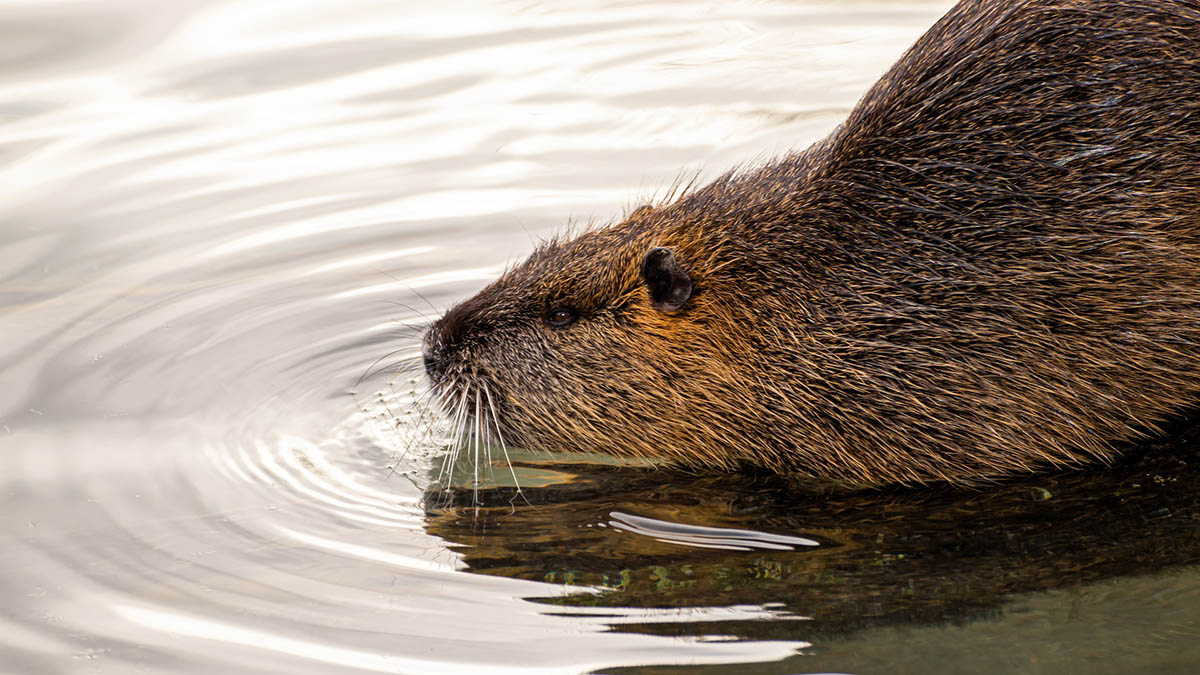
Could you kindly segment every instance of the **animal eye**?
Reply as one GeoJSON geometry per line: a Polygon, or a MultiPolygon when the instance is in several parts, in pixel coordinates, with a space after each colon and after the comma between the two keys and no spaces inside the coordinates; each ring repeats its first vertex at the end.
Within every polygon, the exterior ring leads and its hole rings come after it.
{"type": "Polygon", "coordinates": [[[543,318],[546,323],[553,327],[563,327],[572,323],[578,318],[578,314],[573,308],[567,307],[556,307],[547,311],[543,318]]]}

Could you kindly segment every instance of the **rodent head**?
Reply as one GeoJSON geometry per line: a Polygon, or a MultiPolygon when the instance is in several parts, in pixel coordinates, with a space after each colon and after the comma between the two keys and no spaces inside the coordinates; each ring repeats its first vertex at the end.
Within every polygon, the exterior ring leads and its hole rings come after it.
{"type": "MultiPolygon", "coordinates": [[[[527,259],[473,297],[451,308],[425,335],[424,358],[429,379],[451,414],[472,421],[509,444],[554,451],[591,451],[695,460],[696,445],[711,446],[723,395],[732,380],[729,329],[734,319],[723,312],[717,261],[695,234],[686,228],[668,227],[646,206],[622,224],[543,244],[527,259]]],[[[727,452],[710,460],[717,465],[732,466],[737,458],[727,452]]]]}

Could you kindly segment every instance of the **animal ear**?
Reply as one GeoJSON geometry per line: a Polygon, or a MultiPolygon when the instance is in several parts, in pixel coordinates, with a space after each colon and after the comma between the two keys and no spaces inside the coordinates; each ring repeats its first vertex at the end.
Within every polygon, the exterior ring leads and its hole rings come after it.
{"type": "Polygon", "coordinates": [[[691,296],[693,291],[692,279],[679,267],[672,250],[662,247],[650,249],[642,263],[642,276],[649,290],[652,303],[655,309],[665,312],[677,311],[682,308],[691,296]]]}

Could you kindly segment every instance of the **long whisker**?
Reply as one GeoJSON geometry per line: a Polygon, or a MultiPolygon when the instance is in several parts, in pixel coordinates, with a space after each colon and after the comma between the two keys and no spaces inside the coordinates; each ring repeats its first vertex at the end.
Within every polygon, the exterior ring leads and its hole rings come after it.
{"type": "Polygon", "coordinates": [[[355,390],[367,379],[372,375],[375,368],[380,362],[396,354],[403,352],[407,347],[394,350],[383,355],[374,360],[364,371],[356,381],[354,387],[355,390]]]}
{"type": "Polygon", "coordinates": [[[398,325],[403,329],[418,334],[424,334],[429,327],[430,324],[426,323],[415,323],[404,321],[400,319],[392,319],[391,322],[398,325]]]}
{"type": "Polygon", "coordinates": [[[473,503],[477,511],[479,507],[478,493],[480,482],[479,474],[480,472],[480,442],[481,440],[479,430],[479,392],[478,387],[476,387],[474,403],[475,405],[475,412],[473,422],[473,454],[472,458],[473,464],[473,503]]]}
{"type": "Polygon", "coordinates": [[[496,433],[506,464],[512,476],[516,492],[524,498],[527,504],[529,503],[527,498],[525,498],[513,465],[507,450],[507,445],[505,441],[500,427],[498,415],[490,394],[490,390],[484,382],[482,386],[493,421],[496,433]]]}
{"type": "MultiPolygon", "coordinates": [[[[433,311],[436,316],[442,313],[422,294],[410,285],[392,274],[372,265],[373,270],[388,277],[394,281],[404,286],[407,290],[415,295],[427,304],[433,311]]],[[[419,316],[423,319],[428,319],[428,317],[423,311],[419,311],[414,308],[405,306],[408,309],[419,316]]]]}
{"type": "Polygon", "coordinates": [[[439,315],[443,312],[437,308],[427,297],[411,286],[407,284],[405,284],[409,291],[415,295],[428,305],[435,315],[439,315]]]}
{"type": "Polygon", "coordinates": [[[386,382],[390,387],[401,375],[410,374],[423,365],[423,354],[419,352],[405,357],[393,362],[393,366],[398,368],[395,375],[386,382]]]}
{"type": "Polygon", "coordinates": [[[463,446],[463,439],[465,432],[467,409],[467,396],[469,387],[464,387],[461,391],[455,406],[454,417],[452,428],[453,436],[455,440],[449,458],[450,473],[445,476],[447,486],[453,477],[453,467],[457,462],[463,446]]]}
{"type": "Polygon", "coordinates": [[[483,438],[483,444],[485,455],[485,461],[489,479],[494,485],[497,483],[495,475],[495,467],[492,455],[492,435],[489,423],[489,416],[487,408],[482,405],[481,400],[481,395],[485,383],[481,381],[476,393],[476,404],[477,414],[480,419],[479,424],[483,438]]]}
{"type": "Polygon", "coordinates": [[[456,402],[442,397],[443,406],[449,408],[448,422],[450,426],[449,431],[451,443],[448,453],[444,456],[441,470],[438,477],[438,483],[448,487],[452,476],[453,466],[457,456],[458,446],[457,422],[459,417],[460,407],[456,402]]]}
{"type": "MultiPolygon", "coordinates": [[[[379,299],[374,302],[384,303],[401,308],[416,315],[421,319],[426,321],[426,326],[431,325],[432,322],[428,321],[428,317],[423,310],[414,307],[405,303],[392,300],[379,299]]],[[[435,312],[437,311],[435,307],[435,312]]]]}

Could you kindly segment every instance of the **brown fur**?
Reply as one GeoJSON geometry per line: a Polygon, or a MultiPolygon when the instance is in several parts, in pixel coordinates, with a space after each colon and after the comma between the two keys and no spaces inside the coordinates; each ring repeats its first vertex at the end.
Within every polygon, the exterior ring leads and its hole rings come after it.
{"type": "Polygon", "coordinates": [[[667,205],[640,210],[621,223],[548,243],[477,295],[453,308],[426,336],[427,364],[436,388],[448,399],[486,397],[485,421],[509,442],[552,450],[584,450],[660,458],[721,470],[747,464],[861,485],[976,480],[1111,457],[1120,444],[1143,437],[1200,401],[1200,0],[964,0],[927,32],[865,96],[842,126],[816,145],[752,171],[730,174],[667,205]],[[690,301],[677,313],[653,309],[639,270],[648,249],[668,246],[696,286],[690,301]],[[579,311],[577,322],[557,329],[542,320],[547,310],[564,306],[579,311]]]}

